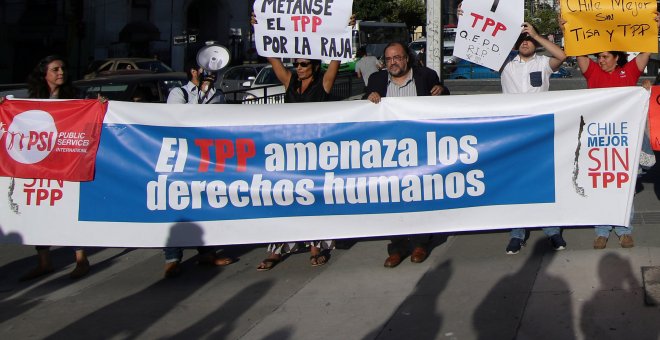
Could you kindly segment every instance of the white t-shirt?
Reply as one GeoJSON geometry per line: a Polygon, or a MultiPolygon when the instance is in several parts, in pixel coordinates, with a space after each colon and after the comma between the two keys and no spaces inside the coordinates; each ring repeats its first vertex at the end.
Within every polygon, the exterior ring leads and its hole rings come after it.
{"type": "Polygon", "coordinates": [[[378,68],[379,62],[377,58],[373,56],[365,56],[358,60],[355,65],[355,69],[356,73],[359,71],[366,86],[367,85],[369,76],[380,69],[378,68]]]}
{"type": "Polygon", "coordinates": [[[526,62],[521,60],[519,55],[507,62],[501,74],[501,82],[503,93],[534,93],[549,91],[549,80],[553,71],[550,65],[550,57],[536,54],[526,62]]]}
{"type": "Polygon", "coordinates": [[[169,104],[173,103],[178,104],[225,104],[225,99],[224,94],[220,92],[216,94],[216,89],[212,87],[207,91],[206,95],[200,92],[198,88],[190,80],[186,85],[180,88],[173,88],[168,95],[167,102],[169,104]],[[184,90],[188,93],[187,100],[182,92],[184,90]]]}

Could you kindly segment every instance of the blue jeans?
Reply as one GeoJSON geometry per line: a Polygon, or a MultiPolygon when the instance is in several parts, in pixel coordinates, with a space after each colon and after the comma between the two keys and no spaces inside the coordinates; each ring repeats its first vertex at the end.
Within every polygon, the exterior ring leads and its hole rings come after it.
{"type": "Polygon", "coordinates": [[[628,235],[632,234],[632,230],[633,228],[631,224],[630,227],[617,226],[605,225],[597,225],[599,226],[594,226],[596,235],[599,237],[603,237],[608,238],[613,228],[617,236],[628,235]]]}
{"type": "MultiPolygon", "coordinates": [[[[516,229],[511,229],[510,233],[510,237],[512,238],[516,238],[524,240],[525,238],[525,228],[514,228],[516,229]]],[[[549,237],[556,235],[560,233],[560,228],[558,227],[544,227],[542,229],[546,236],[549,237]]]]}
{"type": "Polygon", "coordinates": [[[608,238],[613,228],[616,236],[628,235],[632,234],[633,227],[632,223],[634,212],[634,205],[631,209],[629,225],[629,227],[619,226],[604,225],[600,225],[594,226],[597,237],[603,237],[608,238]]]}

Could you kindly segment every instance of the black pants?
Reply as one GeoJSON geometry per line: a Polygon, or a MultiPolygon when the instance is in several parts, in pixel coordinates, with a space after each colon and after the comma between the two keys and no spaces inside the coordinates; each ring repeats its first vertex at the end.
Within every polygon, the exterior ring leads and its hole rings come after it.
{"type": "Polygon", "coordinates": [[[388,254],[391,255],[395,253],[402,255],[407,255],[410,251],[411,247],[413,249],[417,247],[428,247],[431,238],[431,234],[419,234],[415,235],[411,235],[398,237],[390,239],[391,243],[388,246],[388,254]]]}

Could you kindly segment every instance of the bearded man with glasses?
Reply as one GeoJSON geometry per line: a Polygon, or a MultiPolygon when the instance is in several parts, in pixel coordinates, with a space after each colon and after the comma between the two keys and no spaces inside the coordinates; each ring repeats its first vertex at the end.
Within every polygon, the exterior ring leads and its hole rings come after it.
{"type": "MultiPolygon", "coordinates": [[[[387,45],[384,51],[386,69],[372,74],[369,78],[367,87],[363,98],[375,103],[380,103],[382,97],[400,97],[448,95],[450,91],[442,85],[436,72],[428,67],[420,66],[411,60],[411,54],[405,44],[394,42],[387,45]]],[[[409,252],[412,246],[411,263],[421,263],[427,258],[430,239],[430,234],[420,234],[393,238],[388,246],[389,255],[384,264],[388,268],[397,267],[409,252]]]]}

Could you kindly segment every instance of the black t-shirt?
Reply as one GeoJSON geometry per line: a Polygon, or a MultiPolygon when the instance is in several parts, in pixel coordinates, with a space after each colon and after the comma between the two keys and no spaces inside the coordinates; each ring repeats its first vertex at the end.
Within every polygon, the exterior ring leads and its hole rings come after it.
{"type": "Polygon", "coordinates": [[[303,83],[299,80],[296,72],[292,72],[291,78],[285,94],[284,103],[291,103],[314,102],[321,102],[328,101],[330,96],[323,88],[323,74],[321,73],[315,76],[311,84],[303,93],[299,93],[299,90],[303,83]]]}

